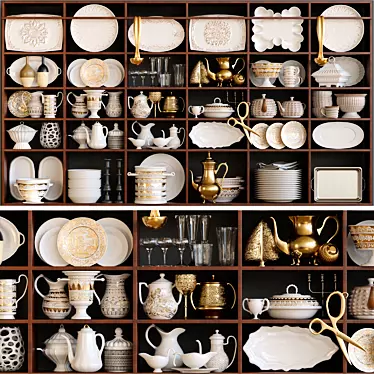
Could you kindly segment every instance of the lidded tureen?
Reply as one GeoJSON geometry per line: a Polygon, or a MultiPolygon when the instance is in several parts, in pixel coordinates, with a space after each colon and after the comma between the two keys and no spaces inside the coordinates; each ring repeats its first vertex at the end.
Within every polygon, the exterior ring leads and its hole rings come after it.
{"type": "Polygon", "coordinates": [[[29,142],[31,142],[35,135],[38,130],[36,130],[24,124],[24,122],[20,122],[20,125],[14,127],[7,131],[12,140],[15,142],[13,149],[31,149],[29,142]]]}
{"type": "Polygon", "coordinates": [[[279,295],[275,295],[270,298],[270,306],[279,306],[283,307],[288,306],[319,306],[318,300],[309,295],[303,295],[298,293],[298,287],[292,284],[286,287],[286,293],[279,295]],[[292,287],[295,292],[289,292],[292,287]]]}
{"type": "Polygon", "coordinates": [[[234,110],[229,104],[222,103],[221,99],[218,97],[216,97],[213,103],[204,105],[204,116],[208,118],[227,118],[233,114],[234,110]]]}
{"type": "Polygon", "coordinates": [[[110,372],[132,372],[132,367],[133,343],[124,339],[122,336],[122,329],[117,327],[115,330],[115,339],[105,342],[104,357],[104,365],[105,371],[110,372]]]}
{"type": "Polygon", "coordinates": [[[344,87],[347,82],[351,76],[348,72],[343,69],[339,64],[335,62],[335,57],[330,56],[327,63],[321,68],[317,71],[312,74],[315,79],[318,84],[319,82],[319,87],[330,87],[334,86],[339,87],[344,87]]]}

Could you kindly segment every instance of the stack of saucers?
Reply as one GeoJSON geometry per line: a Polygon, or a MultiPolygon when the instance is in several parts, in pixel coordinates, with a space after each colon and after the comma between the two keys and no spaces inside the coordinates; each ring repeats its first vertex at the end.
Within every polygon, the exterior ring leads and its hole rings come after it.
{"type": "Polygon", "coordinates": [[[255,195],[257,199],[267,202],[278,202],[282,203],[291,202],[298,199],[301,199],[302,195],[301,187],[302,179],[302,171],[296,166],[289,168],[281,168],[271,165],[274,167],[268,167],[269,165],[265,166],[267,167],[259,168],[255,171],[255,195]]]}
{"type": "Polygon", "coordinates": [[[75,203],[85,204],[92,203],[96,203],[101,196],[101,169],[69,169],[68,172],[68,197],[75,203]]]}

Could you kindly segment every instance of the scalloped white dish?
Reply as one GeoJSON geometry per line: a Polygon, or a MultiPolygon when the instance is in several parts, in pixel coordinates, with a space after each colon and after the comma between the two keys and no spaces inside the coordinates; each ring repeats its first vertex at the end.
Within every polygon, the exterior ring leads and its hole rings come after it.
{"type": "Polygon", "coordinates": [[[302,41],[305,39],[302,34],[303,30],[302,24],[304,19],[286,19],[289,17],[301,17],[301,10],[297,7],[292,7],[287,10],[283,10],[282,13],[275,13],[270,9],[268,10],[263,7],[256,7],[254,14],[255,17],[273,17],[273,19],[252,19],[253,27],[252,26],[253,35],[251,39],[254,43],[256,51],[263,52],[276,46],[280,46],[284,49],[296,52],[300,50],[302,41]]]}
{"type": "Polygon", "coordinates": [[[194,126],[190,132],[189,136],[193,143],[200,148],[221,148],[228,147],[235,143],[240,141],[244,136],[244,134],[238,128],[231,126],[226,123],[222,122],[200,122],[194,126]]]}
{"type": "Polygon", "coordinates": [[[286,326],[261,327],[256,332],[249,335],[249,338],[243,348],[251,363],[257,366],[262,370],[284,370],[284,371],[305,369],[313,367],[319,363],[330,359],[338,350],[338,348],[329,337],[321,335],[312,335],[308,328],[292,327],[286,326]]]}

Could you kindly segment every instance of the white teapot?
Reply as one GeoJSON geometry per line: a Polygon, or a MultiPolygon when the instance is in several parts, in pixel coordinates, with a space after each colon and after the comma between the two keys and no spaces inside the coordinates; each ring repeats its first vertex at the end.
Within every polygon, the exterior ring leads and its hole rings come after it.
{"type": "Polygon", "coordinates": [[[149,99],[145,94],[144,96],[143,91],[140,91],[140,94],[134,97],[130,96],[128,98],[128,106],[130,110],[132,115],[136,118],[148,118],[153,108],[153,101],[150,107],[148,104],[148,99],[149,99]],[[133,101],[133,105],[131,107],[130,103],[130,99],[134,100],[133,101]]]}
{"type": "Polygon", "coordinates": [[[108,135],[108,131],[109,131],[107,127],[102,125],[98,122],[96,122],[92,127],[92,134],[90,135],[87,129],[88,128],[83,128],[86,133],[87,137],[87,143],[90,148],[97,149],[101,149],[105,148],[107,144],[106,140],[108,135]],[[105,132],[104,134],[104,130],[106,130],[105,132]]]}
{"type": "Polygon", "coordinates": [[[179,298],[178,302],[176,302],[173,295],[172,290],[176,285],[169,281],[165,279],[165,274],[161,273],[159,279],[155,281],[148,285],[147,283],[143,282],[139,282],[139,297],[140,301],[143,306],[145,312],[149,318],[154,319],[168,320],[172,318],[176,313],[179,305],[182,299],[182,295],[183,294],[179,293],[179,298]],[[149,293],[146,300],[143,301],[141,289],[143,285],[149,288],[149,293]]]}
{"type": "Polygon", "coordinates": [[[176,149],[180,147],[184,143],[185,139],[186,131],[185,133],[185,128],[182,127],[178,129],[175,125],[174,123],[169,129],[170,133],[170,137],[174,138],[168,143],[168,146],[172,149],[176,149]],[[182,141],[179,139],[178,134],[182,132],[183,129],[183,137],[182,141]]]}

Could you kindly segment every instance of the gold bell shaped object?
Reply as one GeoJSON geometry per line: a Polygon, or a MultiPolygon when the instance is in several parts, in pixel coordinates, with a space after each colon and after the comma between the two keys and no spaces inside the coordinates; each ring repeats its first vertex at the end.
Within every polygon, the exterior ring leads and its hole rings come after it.
{"type": "Polygon", "coordinates": [[[142,219],[143,224],[148,228],[156,230],[164,227],[167,221],[167,216],[160,216],[160,214],[159,210],[152,210],[149,216],[143,216],[142,219]]]}

